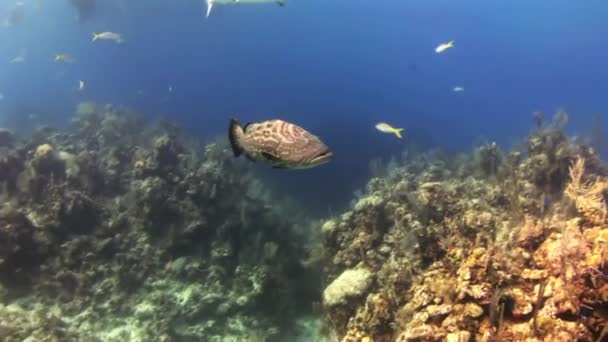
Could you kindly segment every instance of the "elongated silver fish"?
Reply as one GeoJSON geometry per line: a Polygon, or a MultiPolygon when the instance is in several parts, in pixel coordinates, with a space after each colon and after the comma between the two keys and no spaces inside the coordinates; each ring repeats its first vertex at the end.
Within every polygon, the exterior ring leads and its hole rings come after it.
{"type": "Polygon", "coordinates": [[[280,6],[284,6],[286,0],[205,0],[207,5],[206,17],[209,17],[214,5],[217,4],[225,5],[230,4],[258,4],[275,3],[280,6]]]}
{"type": "Polygon", "coordinates": [[[235,158],[244,153],[251,160],[270,163],[275,168],[301,169],[314,167],[328,162],[333,158],[333,154],[327,146],[316,136],[294,124],[280,120],[271,120],[258,123],[250,123],[242,127],[236,119],[231,119],[229,127],[229,138],[235,158]]]}

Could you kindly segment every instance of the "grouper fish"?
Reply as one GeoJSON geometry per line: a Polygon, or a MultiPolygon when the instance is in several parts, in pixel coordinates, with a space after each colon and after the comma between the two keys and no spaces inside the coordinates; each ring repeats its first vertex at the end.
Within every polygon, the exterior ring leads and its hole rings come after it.
{"type": "Polygon", "coordinates": [[[333,159],[333,154],[328,147],[316,136],[296,125],[282,120],[272,120],[256,123],[250,123],[242,127],[237,120],[231,118],[229,128],[229,139],[235,157],[245,154],[251,160],[269,163],[275,168],[301,169],[314,167],[328,162],[333,159]]]}

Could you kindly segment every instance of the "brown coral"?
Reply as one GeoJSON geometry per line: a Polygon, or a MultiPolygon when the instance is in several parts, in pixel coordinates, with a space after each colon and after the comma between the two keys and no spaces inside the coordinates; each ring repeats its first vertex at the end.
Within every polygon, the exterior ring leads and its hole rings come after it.
{"type": "Polygon", "coordinates": [[[583,177],[585,170],[585,159],[579,156],[569,168],[570,182],[565,190],[565,194],[574,202],[577,209],[590,225],[599,225],[606,221],[608,211],[606,207],[606,203],[605,192],[608,191],[608,182],[598,177],[591,181],[584,181],[583,177]]]}

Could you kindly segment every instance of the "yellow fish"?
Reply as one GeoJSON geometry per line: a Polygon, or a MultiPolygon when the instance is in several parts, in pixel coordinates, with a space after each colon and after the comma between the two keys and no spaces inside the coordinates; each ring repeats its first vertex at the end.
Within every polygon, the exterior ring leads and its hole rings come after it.
{"type": "Polygon", "coordinates": [[[454,47],[454,40],[452,40],[446,43],[443,43],[437,46],[435,50],[436,53],[441,53],[450,48],[454,47]]]}
{"type": "Polygon", "coordinates": [[[376,129],[384,133],[389,133],[394,134],[400,139],[402,139],[402,134],[403,128],[396,128],[387,123],[383,122],[381,122],[375,125],[376,129]]]}
{"type": "Polygon", "coordinates": [[[54,61],[57,62],[63,62],[70,63],[74,61],[73,57],[67,54],[55,54],[54,61]]]}

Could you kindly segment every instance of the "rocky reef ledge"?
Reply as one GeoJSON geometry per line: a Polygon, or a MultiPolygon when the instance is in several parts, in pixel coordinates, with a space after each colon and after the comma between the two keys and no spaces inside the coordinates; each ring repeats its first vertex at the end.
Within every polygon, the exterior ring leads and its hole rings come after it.
{"type": "Polygon", "coordinates": [[[538,126],[522,144],[509,153],[504,152],[494,143],[485,143],[470,154],[447,156],[440,152],[408,153],[386,165],[374,164],[375,175],[348,211],[326,220],[321,226],[322,236],[317,263],[322,266],[325,279],[323,302],[328,330],[333,341],[353,342],[422,341],[608,341],[608,171],[593,147],[563,133],[568,114],[560,111],[549,125],[539,120],[538,126]]]}
{"type": "Polygon", "coordinates": [[[297,313],[312,301],[309,280],[313,279],[300,262],[304,251],[300,213],[280,206],[247,168],[246,164],[232,158],[225,144],[215,143],[202,146],[185,136],[174,125],[164,122],[149,124],[125,108],[87,103],[80,105],[71,130],[39,129],[28,138],[17,138],[7,130],[0,130],[0,341],[285,341],[297,313]]]}

